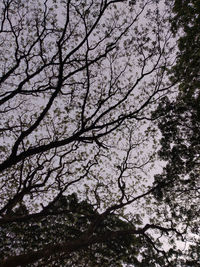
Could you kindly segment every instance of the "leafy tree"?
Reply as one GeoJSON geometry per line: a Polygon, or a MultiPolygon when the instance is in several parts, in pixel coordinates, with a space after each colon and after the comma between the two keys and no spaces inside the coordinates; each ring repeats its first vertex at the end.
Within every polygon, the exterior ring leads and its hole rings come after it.
{"type": "MultiPolygon", "coordinates": [[[[41,266],[89,266],[122,266],[122,264],[138,266],[170,266],[178,253],[171,248],[164,248],[163,243],[171,242],[182,236],[182,231],[176,228],[176,223],[163,219],[164,213],[157,215],[155,212],[158,206],[167,206],[157,199],[164,189],[166,194],[173,192],[172,181],[163,179],[153,186],[150,173],[157,138],[151,113],[155,110],[162,96],[168,94],[175,81],[168,81],[167,72],[173,61],[173,46],[170,42],[171,34],[169,27],[170,6],[165,6],[162,1],[86,0],[43,0],[5,0],[0,3],[0,33],[2,42],[0,43],[1,71],[0,87],[1,125],[0,132],[1,152],[0,175],[1,201],[0,205],[1,249],[1,266],[18,266],[22,265],[41,266]]],[[[176,220],[177,216],[172,213],[172,219],[176,220]]]]}
{"type": "Polygon", "coordinates": [[[200,84],[199,83],[199,67],[200,63],[199,54],[200,53],[199,46],[199,39],[200,13],[200,9],[198,1],[194,0],[187,1],[177,0],[179,1],[174,1],[174,5],[173,10],[175,15],[172,20],[172,31],[176,34],[180,34],[178,41],[178,49],[179,47],[178,53],[177,62],[173,70],[173,76],[179,79],[181,88],[186,92],[191,95],[195,95],[195,91],[199,88],[200,84]],[[184,33],[182,34],[180,33],[180,29],[184,33]]]}
{"type": "Polygon", "coordinates": [[[185,225],[186,230],[191,233],[189,240],[191,245],[186,253],[185,258],[181,260],[181,266],[199,266],[199,234],[200,236],[199,228],[200,222],[199,218],[200,190],[200,178],[199,157],[200,143],[199,139],[200,135],[200,99],[199,68],[200,52],[199,48],[200,20],[200,9],[199,2],[194,0],[188,1],[174,1],[174,16],[171,20],[173,33],[178,37],[178,45],[177,60],[175,66],[171,69],[170,74],[172,80],[178,80],[178,92],[175,100],[168,97],[164,97],[153,117],[161,115],[159,122],[159,127],[162,134],[160,156],[167,164],[162,174],[157,176],[155,184],[162,184],[167,182],[169,185],[168,191],[161,189],[156,192],[157,197],[166,201],[170,208],[171,214],[166,215],[168,221],[174,219],[174,224],[185,225]]]}
{"type": "MultiPolygon", "coordinates": [[[[57,202],[52,205],[48,212],[49,215],[41,220],[37,218],[21,222],[21,224],[14,222],[9,225],[5,225],[1,227],[2,235],[1,243],[7,245],[2,252],[2,258],[10,254],[10,250],[9,243],[13,244],[12,249],[13,251],[17,250],[24,254],[30,248],[39,250],[43,248],[44,243],[48,243],[50,239],[52,243],[59,244],[67,241],[70,244],[74,238],[78,238],[84,230],[86,230],[92,222],[99,219],[100,215],[94,210],[93,206],[85,201],[78,202],[76,194],[73,194],[66,197],[61,196],[57,202]]],[[[136,256],[143,245],[144,248],[145,241],[143,238],[132,235],[131,237],[125,233],[130,230],[130,225],[126,222],[121,220],[116,216],[111,214],[106,217],[106,220],[101,220],[100,227],[96,228],[93,234],[106,241],[105,243],[94,243],[85,248],[85,243],[81,244],[83,250],[79,253],[74,253],[70,256],[58,252],[45,259],[43,259],[38,262],[39,266],[48,266],[48,264],[56,266],[96,266],[100,265],[107,266],[122,266],[121,263],[136,263],[137,266],[142,266],[137,259],[136,256]],[[123,233],[116,238],[111,236],[111,231],[115,232],[120,231],[123,233]],[[110,235],[109,239],[104,235],[110,235]]],[[[16,212],[16,214],[27,215],[28,211],[22,205],[16,212]]],[[[145,251],[148,251],[148,246],[145,251]]]]}

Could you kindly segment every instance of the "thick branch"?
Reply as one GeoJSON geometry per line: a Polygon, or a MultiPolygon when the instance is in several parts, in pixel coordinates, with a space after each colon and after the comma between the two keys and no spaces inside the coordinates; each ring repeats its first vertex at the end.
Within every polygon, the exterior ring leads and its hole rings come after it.
{"type": "Polygon", "coordinates": [[[158,230],[167,232],[172,231],[176,231],[175,229],[171,228],[166,228],[159,226],[147,224],[145,227],[137,230],[133,229],[127,230],[112,231],[108,231],[103,234],[99,236],[95,236],[91,237],[87,235],[83,235],[80,239],[73,241],[64,242],[59,244],[50,244],[46,246],[40,250],[36,251],[29,251],[28,253],[19,255],[17,256],[12,256],[0,262],[0,266],[3,267],[12,267],[30,264],[35,262],[45,257],[49,257],[56,254],[64,252],[66,256],[67,255],[71,253],[87,247],[92,244],[105,243],[108,241],[118,239],[122,236],[127,235],[137,234],[142,235],[148,230],[151,229],[158,229],[158,230]]]}

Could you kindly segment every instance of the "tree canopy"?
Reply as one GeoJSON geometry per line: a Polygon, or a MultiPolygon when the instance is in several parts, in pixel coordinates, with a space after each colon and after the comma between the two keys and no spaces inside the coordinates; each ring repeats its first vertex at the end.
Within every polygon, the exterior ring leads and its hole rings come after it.
{"type": "Polygon", "coordinates": [[[161,148],[159,152],[160,157],[168,163],[163,171],[162,175],[158,175],[155,184],[166,181],[170,181],[170,188],[167,192],[161,189],[160,195],[169,205],[175,219],[176,223],[187,225],[187,230],[191,233],[190,240],[192,244],[187,255],[187,262],[186,266],[197,266],[200,264],[199,257],[199,227],[200,223],[199,216],[200,193],[199,162],[200,155],[199,154],[200,144],[199,140],[200,132],[200,119],[199,64],[200,59],[199,40],[200,27],[199,22],[200,11],[198,1],[174,1],[174,16],[171,20],[173,33],[178,36],[178,45],[177,60],[175,66],[170,70],[169,74],[172,80],[178,79],[178,84],[179,90],[176,98],[171,100],[168,96],[163,99],[154,115],[158,116],[158,112],[161,116],[157,123],[162,133],[161,144],[161,148]]]}
{"type": "Polygon", "coordinates": [[[0,266],[132,266],[137,267],[152,266],[199,266],[199,227],[198,205],[199,197],[199,124],[200,120],[198,68],[199,56],[199,6],[196,1],[184,1],[122,0],[79,1],[71,0],[5,0],[0,3],[0,55],[1,59],[0,72],[0,156],[0,266]],[[160,174],[158,168],[158,158],[166,162],[160,174]]]}

